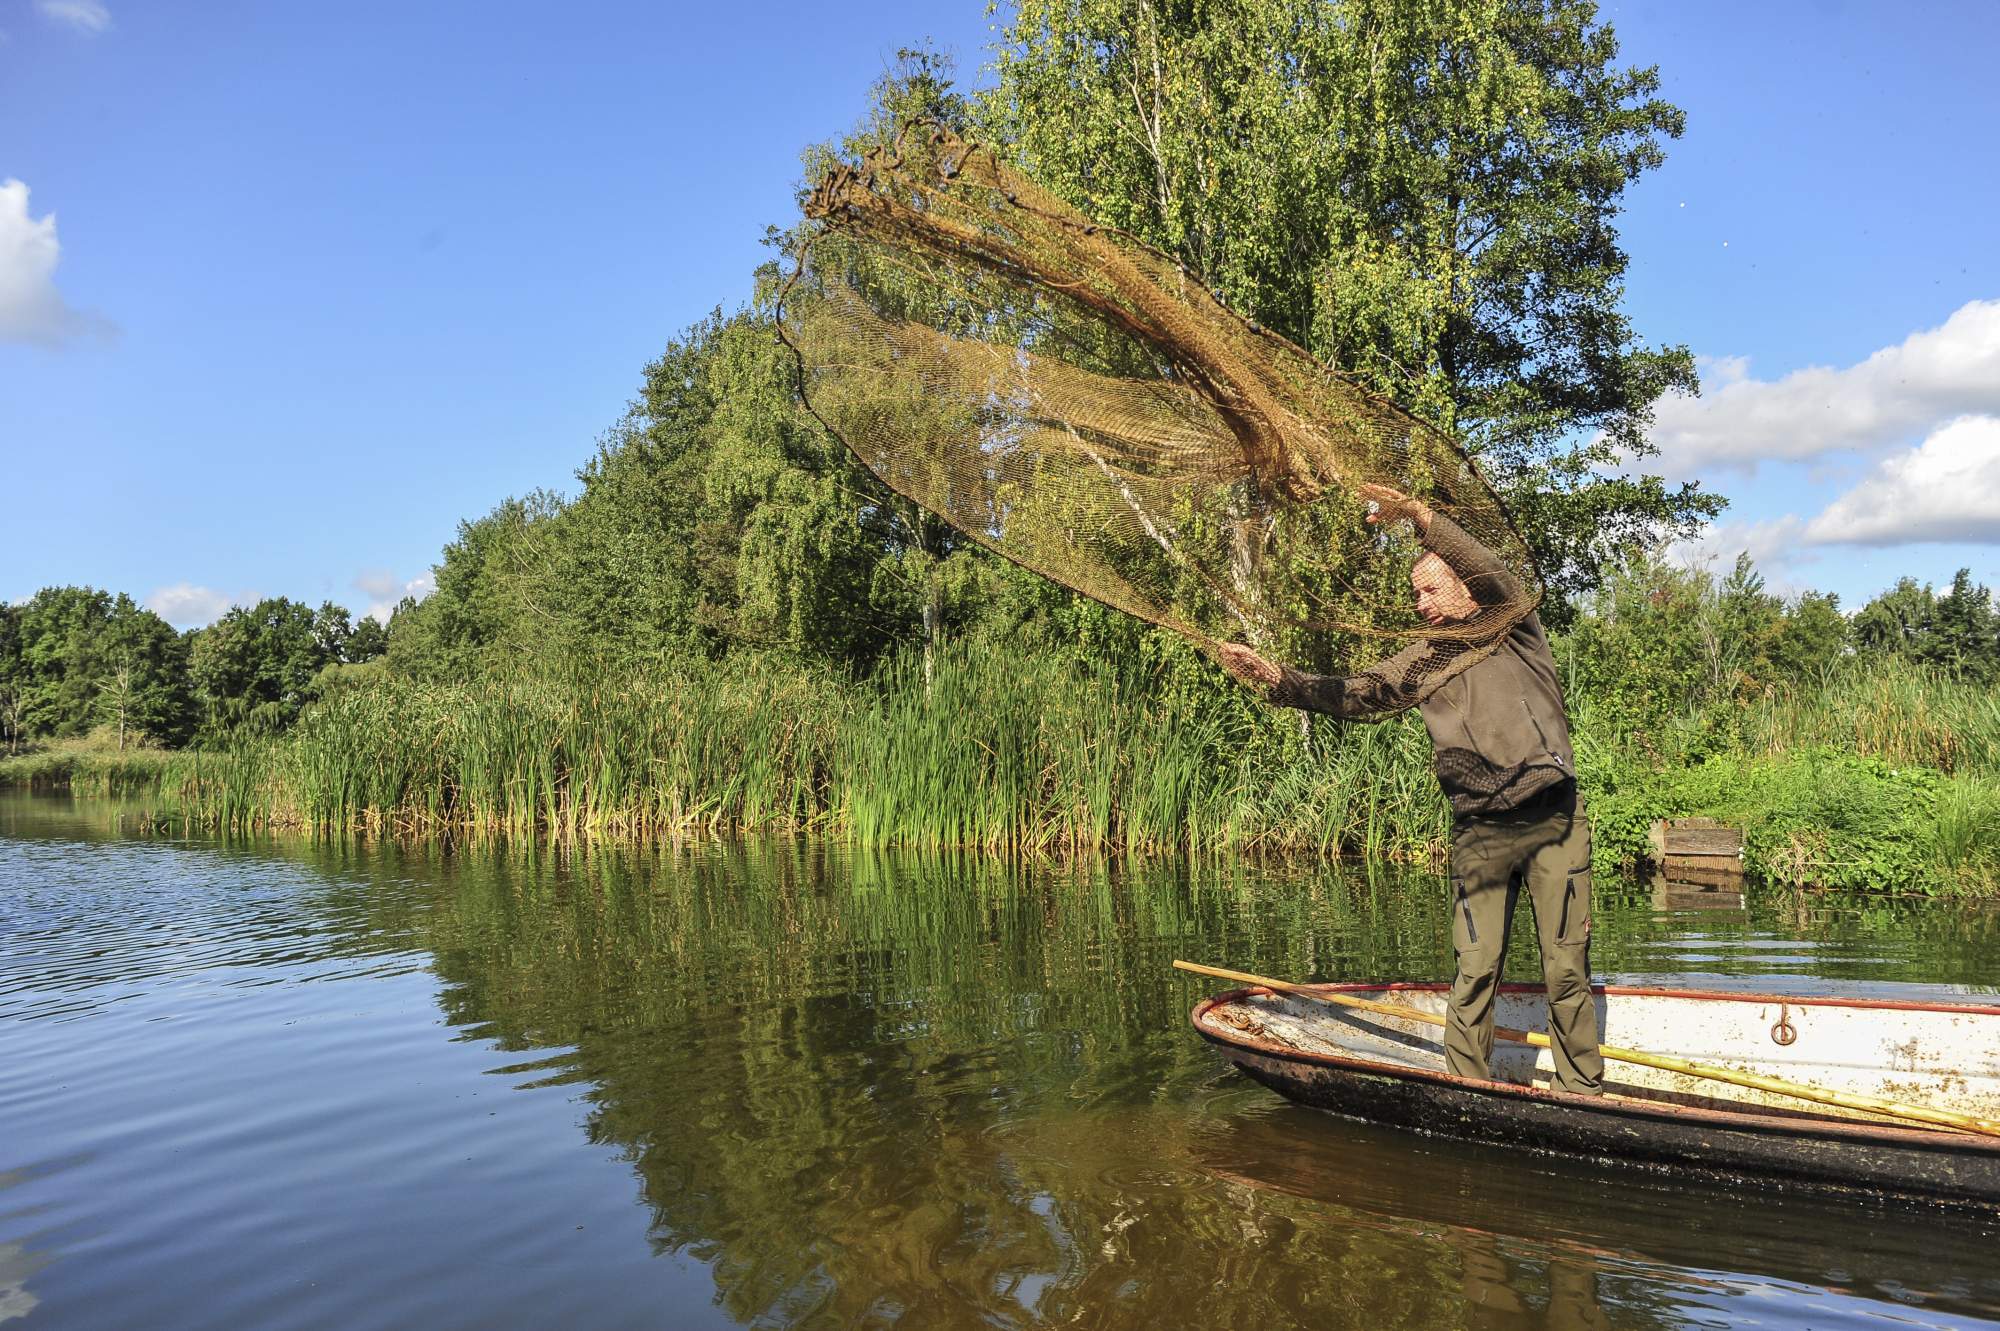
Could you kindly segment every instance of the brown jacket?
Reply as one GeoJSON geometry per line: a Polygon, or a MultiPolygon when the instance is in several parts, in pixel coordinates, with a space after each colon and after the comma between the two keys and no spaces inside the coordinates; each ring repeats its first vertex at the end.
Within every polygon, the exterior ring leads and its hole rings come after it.
{"type": "MultiPolygon", "coordinates": [[[[1574,759],[1561,689],[1548,640],[1537,615],[1530,613],[1489,654],[1454,672],[1448,662],[1430,670],[1422,668],[1442,645],[1421,640],[1358,676],[1311,676],[1287,668],[1268,696],[1272,702],[1349,718],[1376,716],[1417,705],[1435,746],[1435,770],[1457,816],[1503,814],[1573,778],[1574,759]]],[[[1446,517],[1432,515],[1423,543],[1448,563],[1486,605],[1512,596],[1520,590],[1499,559],[1446,517]]]]}

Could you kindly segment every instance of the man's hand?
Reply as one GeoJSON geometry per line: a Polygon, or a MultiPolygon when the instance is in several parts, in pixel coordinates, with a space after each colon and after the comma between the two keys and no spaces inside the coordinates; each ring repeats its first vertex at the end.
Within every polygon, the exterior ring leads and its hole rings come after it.
{"type": "Polygon", "coordinates": [[[1410,521],[1420,537],[1426,534],[1432,513],[1427,505],[1388,486],[1376,484],[1363,484],[1358,487],[1359,496],[1375,506],[1365,519],[1369,524],[1388,523],[1405,519],[1410,521]]]}
{"type": "Polygon", "coordinates": [[[1240,644],[1222,643],[1217,646],[1218,658],[1225,669],[1240,682],[1266,690],[1277,685],[1283,676],[1280,668],[1248,647],[1240,644]]]}

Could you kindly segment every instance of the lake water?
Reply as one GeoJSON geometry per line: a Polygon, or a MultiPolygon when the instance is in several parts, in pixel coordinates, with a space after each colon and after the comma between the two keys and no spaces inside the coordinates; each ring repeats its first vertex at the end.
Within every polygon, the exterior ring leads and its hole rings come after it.
{"type": "MultiPolygon", "coordinates": [[[[1439,881],[1302,867],[1014,868],[979,860],[863,855],[793,843],[589,853],[130,837],[115,807],[0,794],[0,1320],[35,1328],[963,1327],[1268,1328],[2000,1326],[2000,1225],[1974,1215],[1742,1191],[1364,1127],[1290,1105],[1230,1070],[1187,1026],[1188,1008],[1213,987],[1169,969],[1179,956],[1299,979],[1447,975],[1452,962],[1439,881]]],[[[1600,886],[1595,963],[1600,978],[1895,996],[2000,992],[2000,913],[1938,903],[1772,898],[1744,911],[1669,912],[1600,886]]],[[[1524,914],[1510,975],[1536,973],[1524,914]]]]}

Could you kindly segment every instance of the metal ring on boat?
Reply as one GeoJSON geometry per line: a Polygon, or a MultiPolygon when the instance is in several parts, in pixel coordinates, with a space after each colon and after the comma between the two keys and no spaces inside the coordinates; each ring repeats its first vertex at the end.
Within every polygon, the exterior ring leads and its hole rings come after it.
{"type": "Polygon", "coordinates": [[[1794,1043],[1797,1038],[1797,1032],[1794,1026],[1790,1023],[1787,1010],[1782,1006],[1779,1020],[1771,1029],[1771,1037],[1779,1046],[1788,1046],[1794,1043]]]}

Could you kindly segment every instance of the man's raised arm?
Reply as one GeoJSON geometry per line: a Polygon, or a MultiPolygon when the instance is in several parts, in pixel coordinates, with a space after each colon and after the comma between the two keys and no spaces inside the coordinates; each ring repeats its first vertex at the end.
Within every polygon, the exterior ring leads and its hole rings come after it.
{"type": "Polygon", "coordinates": [[[1426,549],[1441,558],[1466,585],[1475,602],[1482,608],[1503,604],[1519,596],[1523,588],[1501,559],[1452,520],[1422,502],[1384,485],[1360,485],[1359,495],[1377,506],[1365,519],[1372,524],[1408,520],[1426,549]]]}

